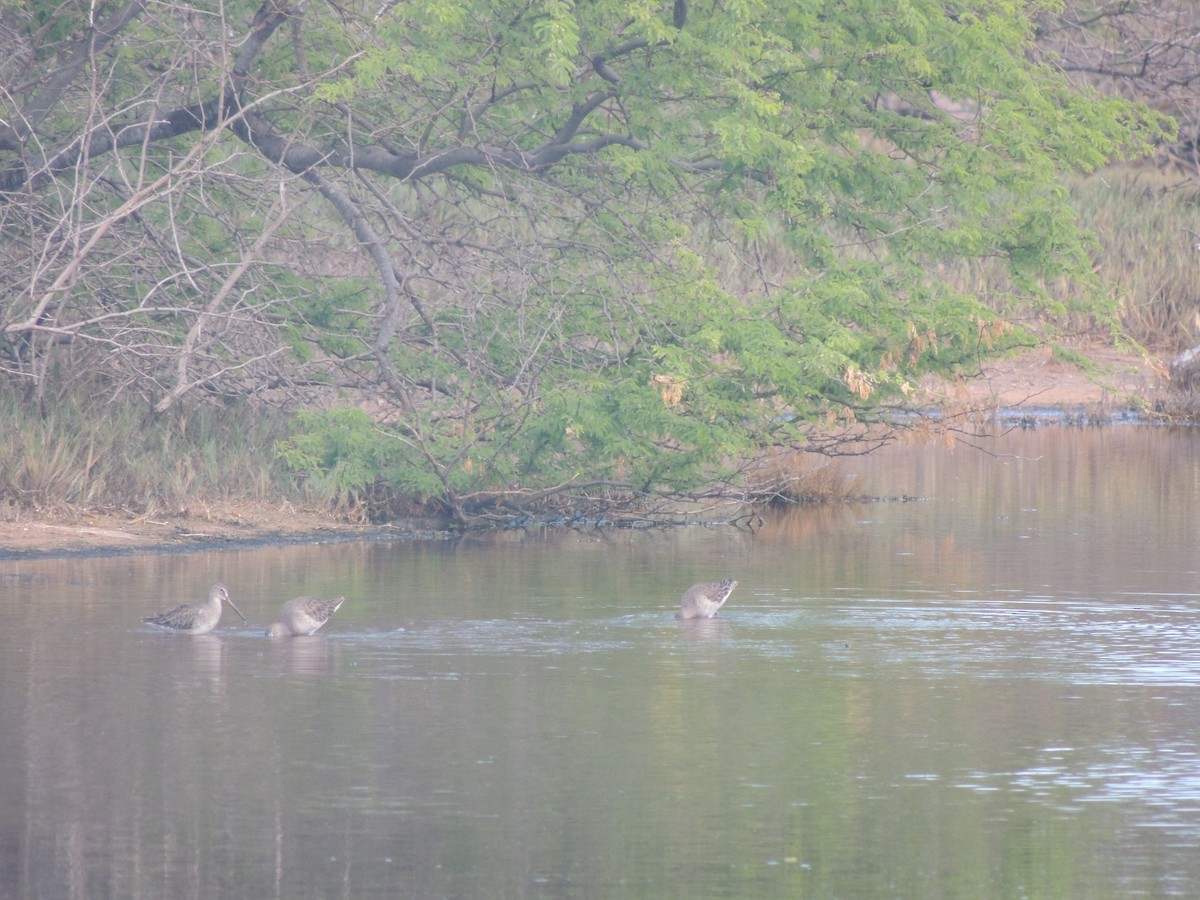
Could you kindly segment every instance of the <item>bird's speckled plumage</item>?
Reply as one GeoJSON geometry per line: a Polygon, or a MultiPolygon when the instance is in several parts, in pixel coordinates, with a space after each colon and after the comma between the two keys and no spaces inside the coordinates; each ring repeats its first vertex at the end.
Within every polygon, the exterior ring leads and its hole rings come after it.
{"type": "Polygon", "coordinates": [[[680,619],[710,618],[715,616],[720,608],[726,601],[737,584],[736,580],[726,579],[718,582],[704,582],[693,585],[682,596],[679,610],[675,616],[680,619]]]}
{"type": "Polygon", "coordinates": [[[308,596],[301,596],[286,602],[281,609],[277,621],[270,626],[266,633],[268,637],[299,636],[311,635],[325,624],[344,602],[344,596],[331,600],[324,600],[308,596]]]}
{"type": "Polygon", "coordinates": [[[200,635],[209,633],[215,628],[221,617],[223,603],[228,603],[244,622],[245,618],[231,600],[227,589],[224,584],[217,582],[210,587],[207,600],[203,603],[185,603],[158,615],[143,618],[143,622],[155,625],[171,631],[192,635],[200,635]]]}

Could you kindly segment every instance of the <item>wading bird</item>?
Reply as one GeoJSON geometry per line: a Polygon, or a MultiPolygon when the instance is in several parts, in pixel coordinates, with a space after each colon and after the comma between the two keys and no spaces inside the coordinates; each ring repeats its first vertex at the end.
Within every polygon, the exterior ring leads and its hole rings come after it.
{"type": "Polygon", "coordinates": [[[210,587],[207,601],[203,603],[184,603],[162,614],[143,618],[143,622],[155,625],[171,631],[192,635],[202,635],[212,631],[219,622],[222,612],[222,603],[228,603],[245,623],[245,618],[231,600],[227,589],[224,584],[217,582],[210,587]]]}
{"type": "Polygon", "coordinates": [[[331,600],[323,600],[308,596],[301,596],[286,602],[281,609],[277,621],[270,626],[266,633],[268,637],[299,636],[311,635],[325,624],[344,602],[344,596],[331,600]]]}
{"type": "Polygon", "coordinates": [[[704,582],[693,585],[682,596],[679,610],[675,616],[680,619],[712,618],[726,601],[737,584],[736,580],[726,579],[718,582],[704,582]]]}

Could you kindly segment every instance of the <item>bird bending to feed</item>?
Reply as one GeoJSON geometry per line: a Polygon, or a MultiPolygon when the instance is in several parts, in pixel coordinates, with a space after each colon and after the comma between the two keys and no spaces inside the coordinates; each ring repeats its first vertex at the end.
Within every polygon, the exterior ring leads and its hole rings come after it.
{"type": "Polygon", "coordinates": [[[185,603],[159,615],[143,618],[143,622],[159,626],[170,631],[193,635],[200,635],[210,633],[219,622],[222,612],[222,603],[228,603],[245,623],[245,618],[231,600],[227,588],[219,581],[210,587],[207,601],[199,604],[185,603]]]}
{"type": "Polygon", "coordinates": [[[694,585],[683,594],[679,610],[675,616],[679,619],[708,618],[714,617],[730,595],[737,584],[736,580],[727,579],[716,582],[703,582],[694,585]]]}
{"type": "Polygon", "coordinates": [[[344,597],[339,597],[333,600],[323,600],[308,596],[301,596],[286,602],[281,609],[277,621],[270,626],[266,633],[268,637],[297,636],[311,635],[324,625],[340,607],[344,601],[344,597]]]}

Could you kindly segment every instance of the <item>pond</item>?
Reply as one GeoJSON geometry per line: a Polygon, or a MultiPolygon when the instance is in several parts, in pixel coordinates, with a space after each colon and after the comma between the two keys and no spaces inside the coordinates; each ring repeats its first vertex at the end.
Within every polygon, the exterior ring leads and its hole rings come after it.
{"type": "Polygon", "coordinates": [[[1200,431],[1114,426],[1018,431],[976,447],[910,446],[839,463],[873,493],[917,498],[768,515],[759,528],[514,532],[439,542],[330,544],[186,554],[0,561],[0,897],[791,897],[1188,897],[1200,894],[1200,574],[1200,431]],[[212,635],[168,635],[140,621],[183,599],[198,601],[220,579],[250,623],[228,611],[212,635]],[[314,637],[270,640],[262,635],[283,600],[299,594],[347,597],[341,611],[314,637]],[[679,623],[671,613],[690,583],[726,577],[740,582],[718,619],[679,623]]]}

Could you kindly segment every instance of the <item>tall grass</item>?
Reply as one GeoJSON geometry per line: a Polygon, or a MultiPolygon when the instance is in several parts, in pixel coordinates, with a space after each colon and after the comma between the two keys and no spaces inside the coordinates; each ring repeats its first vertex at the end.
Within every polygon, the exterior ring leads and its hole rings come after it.
{"type": "MultiPolygon", "coordinates": [[[[1158,168],[1149,162],[1111,167],[1093,175],[1074,177],[1067,184],[1082,225],[1097,234],[1098,246],[1094,261],[1095,269],[1107,287],[1122,329],[1141,346],[1174,351],[1200,343],[1200,188],[1200,172],[1158,168]]],[[[1006,317],[1022,314],[1035,329],[1046,314],[1055,316],[1055,326],[1070,333],[1097,329],[1097,336],[1107,336],[1108,322],[1097,322],[1080,295],[1080,289],[1064,280],[1042,284],[1051,299],[1061,304],[1051,313],[1041,309],[1015,310],[1006,305],[1006,298],[1015,288],[1002,259],[987,255],[977,259],[934,260],[930,274],[955,288],[997,308],[1006,317]]],[[[740,257],[724,243],[708,254],[723,261],[724,287],[736,293],[762,291],[763,282],[786,283],[798,273],[783,234],[767,231],[756,250],[759,255],[752,261],[740,257]]],[[[854,254],[853,235],[844,235],[845,252],[854,254]]]]}
{"type": "Polygon", "coordinates": [[[1108,170],[1076,182],[1071,188],[1082,223],[1097,233],[1101,247],[1096,259],[1098,271],[1113,290],[1122,326],[1142,346],[1175,349],[1190,347],[1200,341],[1200,277],[1200,179],[1177,172],[1142,166],[1108,170]]]}
{"type": "Polygon", "coordinates": [[[258,410],[205,407],[171,415],[151,417],[141,405],[114,403],[98,405],[86,398],[68,395],[43,411],[7,395],[0,398],[0,517],[13,518],[24,512],[61,516],[88,510],[141,516],[181,514],[196,506],[221,501],[260,502],[298,497],[294,481],[277,461],[273,445],[286,428],[285,417],[258,410]]]}
{"type": "MultiPolygon", "coordinates": [[[[1075,178],[1068,185],[1081,224],[1096,234],[1098,243],[1093,266],[1109,294],[1121,330],[1143,347],[1172,352],[1200,343],[1200,174],[1160,169],[1146,163],[1109,168],[1093,175],[1075,178]]],[[[935,275],[957,289],[995,307],[1003,316],[1025,315],[1035,331],[1050,314],[1058,333],[1095,333],[1096,337],[1109,338],[1112,325],[1097,318],[1080,293],[1080,288],[1062,279],[1041,285],[1058,307],[1051,311],[1031,307],[1026,313],[1006,307],[1006,296],[1014,287],[1001,259],[988,257],[935,262],[935,275]]]]}

